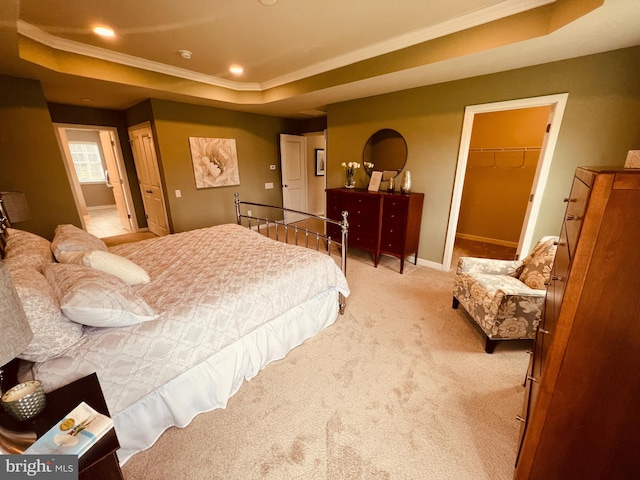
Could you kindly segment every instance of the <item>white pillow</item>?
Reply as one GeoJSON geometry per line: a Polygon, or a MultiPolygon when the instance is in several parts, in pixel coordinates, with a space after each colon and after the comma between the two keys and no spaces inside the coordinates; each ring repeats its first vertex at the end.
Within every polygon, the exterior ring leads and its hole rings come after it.
{"type": "Polygon", "coordinates": [[[59,255],[63,252],[82,252],[94,250],[108,251],[107,246],[101,239],[71,224],[63,224],[56,227],[53,240],[51,244],[51,248],[55,257],[59,261],[59,255]]]}
{"type": "Polygon", "coordinates": [[[136,285],[150,282],[150,278],[147,272],[141,267],[130,260],[112,253],[99,250],[84,252],[61,252],[58,256],[59,263],[67,263],[85,266],[117,276],[119,278],[129,285],[136,285]]]}
{"type": "Polygon", "coordinates": [[[68,318],[80,324],[97,327],[120,327],[132,325],[152,320],[158,316],[153,310],[131,287],[115,276],[80,265],[55,263],[44,266],[43,272],[55,291],[62,311],[68,318]]]}

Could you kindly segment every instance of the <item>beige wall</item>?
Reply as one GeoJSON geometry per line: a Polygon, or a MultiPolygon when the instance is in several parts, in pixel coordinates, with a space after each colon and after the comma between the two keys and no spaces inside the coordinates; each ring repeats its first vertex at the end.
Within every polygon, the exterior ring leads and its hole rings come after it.
{"type": "Polygon", "coordinates": [[[458,235],[495,243],[517,246],[525,216],[532,184],[540,154],[538,150],[526,151],[495,151],[497,149],[541,147],[550,111],[550,106],[476,114],[474,119],[457,231],[458,235]],[[490,149],[494,151],[479,151],[478,149],[490,149]]]}
{"type": "Polygon", "coordinates": [[[0,191],[15,190],[25,192],[32,216],[28,221],[18,224],[16,228],[28,230],[50,239],[56,226],[62,223],[71,223],[81,227],[80,217],[77,212],[45,99],[39,82],[0,75],[0,191]]]}
{"type": "MultiPolygon", "coordinates": [[[[574,169],[581,165],[623,165],[627,151],[640,145],[640,53],[640,46],[612,52],[404,91],[328,106],[328,187],[339,187],[343,181],[341,162],[359,160],[368,137],[381,128],[393,128],[405,136],[408,146],[407,168],[412,174],[412,191],[425,192],[419,258],[438,263],[442,262],[465,106],[569,92],[569,98],[533,238],[538,238],[546,234],[558,234],[565,207],[562,199],[568,194],[574,169]]],[[[360,188],[366,185],[365,172],[359,171],[357,178],[360,188]]]]}

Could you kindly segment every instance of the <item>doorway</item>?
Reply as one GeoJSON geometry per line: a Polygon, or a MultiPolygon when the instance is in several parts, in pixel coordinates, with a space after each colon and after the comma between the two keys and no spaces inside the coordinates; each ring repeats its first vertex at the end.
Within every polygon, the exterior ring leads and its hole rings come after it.
{"type": "Polygon", "coordinates": [[[124,164],[116,128],[112,127],[60,124],[54,124],[55,130],[63,157],[68,178],[83,228],[89,232],[101,238],[138,231],[138,226],[133,207],[133,202],[124,164]]]}
{"type": "Polygon", "coordinates": [[[516,252],[517,257],[528,252],[531,247],[535,224],[538,215],[545,186],[567,99],[569,94],[554,95],[472,106],[466,107],[465,112],[456,173],[442,267],[446,271],[450,270],[460,213],[465,180],[469,159],[474,122],[476,115],[494,112],[540,107],[549,107],[547,126],[539,151],[539,156],[518,241],[516,252]]]}

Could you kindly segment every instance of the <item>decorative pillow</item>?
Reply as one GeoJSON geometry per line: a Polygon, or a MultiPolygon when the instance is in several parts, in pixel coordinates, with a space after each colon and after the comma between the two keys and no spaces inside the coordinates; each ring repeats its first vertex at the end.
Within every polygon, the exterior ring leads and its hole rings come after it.
{"type": "Polygon", "coordinates": [[[81,265],[111,274],[119,278],[129,285],[136,285],[150,282],[150,278],[147,272],[141,267],[130,260],[112,253],[99,250],[85,252],[61,252],[58,257],[59,263],[65,263],[81,265]]]}
{"type": "Polygon", "coordinates": [[[116,327],[127,326],[152,320],[158,316],[145,301],[120,279],[112,275],[80,265],[70,264],[58,264],[54,263],[44,267],[44,273],[56,292],[63,313],[70,319],[81,324],[97,327],[116,327]]]}
{"type": "Polygon", "coordinates": [[[549,282],[557,248],[556,243],[559,237],[544,237],[534,248],[530,254],[523,260],[519,280],[524,283],[529,287],[535,289],[546,289],[545,284],[549,282]]]}
{"type": "Polygon", "coordinates": [[[26,350],[18,356],[23,359],[35,362],[41,362],[57,356],[80,340],[83,332],[82,326],[69,320],[62,314],[54,291],[45,276],[34,268],[24,268],[18,269],[12,268],[10,269],[14,284],[33,333],[33,338],[26,350]]]}
{"type": "Polygon", "coordinates": [[[59,255],[63,252],[82,252],[96,250],[107,251],[108,249],[105,243],[97,237],[71,224],[64,224],[56,227],[51,247],[55,258],[59,261],[59,255]]]}
{"type": "Polygon", "coordinates": [[[41,236],[25,231],[12,228],[8,228],[8,232],[6,250],[6,258],[12,265],[26,268],[31,267],[41,271],[43,265],[54,261],[51,249],[51,242],[41,236]]]}

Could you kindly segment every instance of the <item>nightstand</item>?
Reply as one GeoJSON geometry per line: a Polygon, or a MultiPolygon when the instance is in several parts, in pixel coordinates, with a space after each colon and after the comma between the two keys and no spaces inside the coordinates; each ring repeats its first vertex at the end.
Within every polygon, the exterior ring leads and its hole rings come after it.
{"type": "MultiPolygon", "coordinates": [[[[0,413],[0,424],[8,429],[16,431],[32,430],[40,437],[81,402],[84,401],[96,410],[103,414],[110,415],[96,374],[94,373],[56,390],[46,394],[46,407],[41,413],[31,420],[24,422],[18,422],[4,412],[0,413]]],[[[79,480],[124,480],[115,451],[120,447],[116,434],[115,429],[112,429],[103,437],[88,451],[78,459],[79,480]]]]}

